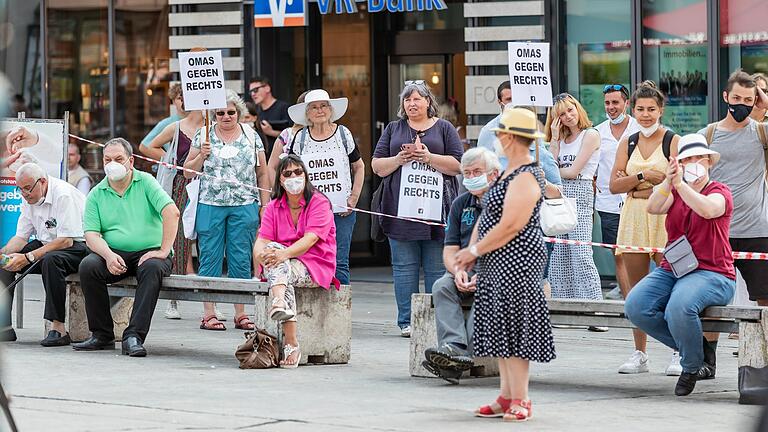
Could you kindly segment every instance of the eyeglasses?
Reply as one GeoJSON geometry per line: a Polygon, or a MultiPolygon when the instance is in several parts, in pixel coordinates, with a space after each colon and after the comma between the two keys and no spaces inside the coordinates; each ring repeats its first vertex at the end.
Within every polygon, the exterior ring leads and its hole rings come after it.
{"type": "Polygon", "coordinates": [[[299,176],[303,175],[304,171],[302,168],[295,168],[297,169],[289,170],[285,170],[281,172],[281,174],[284,178],[288,178],[296,176],[299,176]]]}
{"type": "Polygon", "coordinates": [[[17,186],[16,188],[20,193],[24,195],[28,195],[32,193],[37,185],[42,179],[42,178],[35,181],[32,186],[27,189],[17,186]]]}
{"type": "Polygon", "coordinates": [[[321,111],[330,108],[330,105],[328,104],[320,104],[322,105],[318,105],[310,106],[309,108],[310,110],[321,111]]]}
{"type": "Polygon", "coordinates": [[[553,99],[553,103],[556,103],[561,101],[564,100],[570,96],[572,96],[568,93],[566,92],[556,95],[553,99]]]}
{"type": "Polygon", "coordinates": [[[226,114],[227,115],[231,116],[235,116],[237,113],[237,111],[235,110],[230,110],[226,111],[217,111],[216,114],[217,116],[222,117],[226,114]]]}
{"type": "Polygon", "coordinates": [[[266,87],[266,85],[262,85],[255,87],[249,90],[250,95],[251,94],[255,94],[256,93],[262,88],[266,87]]]}
{"type": "Polygon", "coordinates": [[[424,86],[426,85],[426,81],[424,80],[407,80],[404,82],[405,86],[413,85],[424,86]]]}
{"type": "Polygon", "coordinates": [[[603,90],[603,94],[610,93],[608,92],[615,91],[619,91],[628,96],[629,92],[627,88],[623,85],[619,84],[609,84],[604,86],[603,90]]]}

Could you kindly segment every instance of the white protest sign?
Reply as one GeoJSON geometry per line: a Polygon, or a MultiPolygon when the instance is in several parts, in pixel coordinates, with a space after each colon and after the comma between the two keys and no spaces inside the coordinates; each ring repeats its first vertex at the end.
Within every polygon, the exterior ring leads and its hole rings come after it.
{"type": "Polygon", "coordinates": [[[314,153],[302,154],[301,157],[307,167],[309,180],[312,185],[327,196],[333,205],[333,213],[346,212],[347,200],[351,192],[349,179],[344,179],[341,171],[344,166],[341,158],[347,156],[339,152],[330,152],[326,153],[314,153]]]}
{"type": "Polygon", "coordinates": [[[222,59],[220,50],[213,51],[185,52],[178,54],[184,102],[184,109],[188,111],[222,108],[226,108],[226,92],[222,59]]]}
{"type": "Polygon", "coordinates": [[[552,106],[552,94],[550,68],[550,43],[508,42],[509,70],[512,98],[512,105],[535,106],[552,106]]]}
{"type": "Polygon", "coordinates": [[[438,221],[442,220],[443,175],[426,163],[412,161],[402,167],[399,196],[398,212],[397,216],[438,221]]]}

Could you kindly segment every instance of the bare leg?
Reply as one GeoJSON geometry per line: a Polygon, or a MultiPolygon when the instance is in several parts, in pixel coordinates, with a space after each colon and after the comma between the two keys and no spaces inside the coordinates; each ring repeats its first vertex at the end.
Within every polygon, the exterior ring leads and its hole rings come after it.
{"type": "MultiPolygon", "coordinates": [[[[627,284],[620,284],[620,288],[625,300],[634,286],[643,278],[648,275],[650,263],[650,258],[648,254],[640,253],[623,253],[624,268],[627,275],[627,284]]],[[[643,332],[637,329],[633,329],[633,334],[635,345],[635,349],[645,353],[647,348],[647,335],[643,332]]]]}
{"type": "Polygon", "coordinates": [[[505,363],[505,367],[508,377],[508,391],[512,399],[528,400],[529,378],[529,361],[515,357],[511,357],[511,358],[501,360],[505,363]]]}
{"type": "Polygon", "coordinates": [[[614,255],[615,264],[616,270],[616,277],[621,291],[624,295],[623,287],[629,287],[629,281],[627,271],[625,265],[624,258],[624,254],[614,255]]]}
{"type": "Polygon", "coordinates": [[[545,280],[543,283],[543,288],[544,294],[547,299],[551,298],[551,285],[548,280],[545,280]]]}
{"type": "Polygon", "coordinates": [[[63,322],[53,320],[51,324],[51,330],[53,330],[58,331],[61,335],[65,335],[66,334],[66,330],[63,322]]]}

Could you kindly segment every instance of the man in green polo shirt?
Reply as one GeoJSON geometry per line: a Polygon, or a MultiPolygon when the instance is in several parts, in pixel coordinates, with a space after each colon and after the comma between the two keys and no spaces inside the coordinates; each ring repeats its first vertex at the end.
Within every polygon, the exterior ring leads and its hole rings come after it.
{"type": "Polygon", "coordinates": [[[107,177],[90,192],[86,202],[84,225],[86,244],[92,253],[81,262],[79,272],[85,299],[91,337],[84,342],[72,345],[75,350],[86,351],[114,349],[114,335],[107,284],[114,283],[128,276],[136,276],[138,283],[130,322],[123,335],[122,353],[135,357],[145,357],[147,353],[143,346],[157,301],[163,277],[170,275],[172,264],[169,254],[178,228],[179,210],[152,175],[133,169],[134,161],[131,144],[121,138],[113,138],[106,143],[103,150],[103,161],[107,177]]]}

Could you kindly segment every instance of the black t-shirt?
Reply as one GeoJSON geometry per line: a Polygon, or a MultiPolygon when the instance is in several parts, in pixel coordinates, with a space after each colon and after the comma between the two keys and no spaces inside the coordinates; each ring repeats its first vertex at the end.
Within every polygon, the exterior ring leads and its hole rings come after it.
{"type": "Polygon", "coordinates": [[[446,246],[458,246],[461,248],[468,248],[474,226],[480,216],[481,208],[477,198],[469,192],[465,192],[457,197],[452,203],[449,214],[444,244],[446,246]]]}
{"type": "MultiPolygon", "coordinates": [[[[262,110],[260,105],[257,105],[257,113],[259,125],[259,130],[261,130],[260,123],[262,121],[267,121],[275,131],[279,132],[294,125],[288,114],[288,110],[289,104],[280,100],[276,100],[268,109],[262,110]]],[[[268,160],[277,137],[268,136],[264,134],[266,138],[265,149],[267,159],[268,160]]]]}

